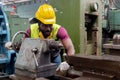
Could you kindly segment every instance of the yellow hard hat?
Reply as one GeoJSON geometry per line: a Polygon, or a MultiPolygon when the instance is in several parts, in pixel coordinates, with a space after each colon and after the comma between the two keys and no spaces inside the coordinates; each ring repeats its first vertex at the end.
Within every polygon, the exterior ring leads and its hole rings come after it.
{"type": "Polygon", "coordinates": [[[35,14],[35,17],[43,23],[46,24],[54,24],[56,22],[56,18],[54,10],[52,6],[48,4],[44,4],[40,6],[35,14]]]}

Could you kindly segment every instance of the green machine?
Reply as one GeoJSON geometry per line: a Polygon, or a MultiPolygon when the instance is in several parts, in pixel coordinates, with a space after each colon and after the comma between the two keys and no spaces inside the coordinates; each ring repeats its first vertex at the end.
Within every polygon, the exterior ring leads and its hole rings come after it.
{"type": "Polygon", "coordinates": [[[105,26],[101,29],[103,29],[103,34],[102,32],[103,36],[103,52],[106,53],[114,55],[118,55],[120,52],[120,46],[119,48],[120,42],[120,36],[119,38],[120,34],[120,0],[105,0],[106,3],[104,3],[105,5],[104,10],[105,10],[104,14],[105,12],[104,18],[104,22],[105,22],[107,23],[103,25],[105,26]],[[117,48],[116,46],[117,44],[117,48]]]}
{"type": "MultiPolygon", "coordinates": [[[[112,54],[110,53],[117,54],[113,52],[110,52],[111,50],[109,52],[109,47],[110,49],[109,45],[105,46],[107,45],[104,46],[104,44],[110,44],[110,47],[112,43],[113,45],[114,46],[113,42],[114,44],[115,42],[115,46],[116,44],[119,45],[119,40],[120,42],[119,38],[120,39],[118,36],[120,35],[120,0],[104,0],[104,12],[103,19],[102,34],[102,41],[103,49],[103,53],[107,53],[112,54]],[[106,49],[107,47],[108,49],[106,49]]],[[[119,53],[118,51],[117,53],[119,53]]]]}
{"type": "Polygon", "coordinates": [[[109,27],[111,31],[116,31],[113,33],[119,33],[120,35],[120,0],[111,0],[113,1],[109,0],[108,13],[108,22],[107,27],[109,27]]]}
{"type": "Polygon", "coordinates": [[[110,40],[112,40],[112,39],[115,33],[116,34],[120,34],[120,19],[119,21],[120,17],[120,0],[105,0],[104,6],[105,4],[104,11],[104,19],[103,24],[104,22],[103,27],[103,33],[104,43],[105,43],[110,40]]]}
{"type": "Polygon", "coordinates": [[[120,19],[119,21],[120,17],[119,18],[120,14],[120,9],[116,10],[110,10],[109,13],[109,17],[108,17],[110,28],[111,26],[111,30],[113,30],[120,31],[120,19]]]}
{"type": "Polygon", "coordinates": [[[103,1],[101,0],[49,0],[49,4],[51,4],[54,8],[56,12],[57,18],[57,23],[66,28],[69,34],[72,39],[73,43],[75,47],[76,53],[85,54],[93,54],[97,55],[101,54],[101,47],[102,31],[102,15],[103,5],[103,1]]]}

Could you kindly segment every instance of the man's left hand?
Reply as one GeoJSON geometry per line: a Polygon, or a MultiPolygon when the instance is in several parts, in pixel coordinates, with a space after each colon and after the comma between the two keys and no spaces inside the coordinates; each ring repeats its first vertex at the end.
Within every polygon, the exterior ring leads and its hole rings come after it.
{"type": "Polygon", "coordinates": [[[56,70],[57,71],[67,71],[70,67],[70,65],[65,61],[61,63],[56,70]]]}

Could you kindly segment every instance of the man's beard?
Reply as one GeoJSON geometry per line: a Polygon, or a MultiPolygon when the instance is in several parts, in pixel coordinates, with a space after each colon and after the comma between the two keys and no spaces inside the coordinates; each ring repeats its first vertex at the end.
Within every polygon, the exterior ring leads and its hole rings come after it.
{"type": "Polygon", "coordinates": [[[49,35],[50,37],[50,35],[52,31],[53,30],[49,30],[45,31],[41,30],[41,31],[45,38],[47,38],[49,35]]]}

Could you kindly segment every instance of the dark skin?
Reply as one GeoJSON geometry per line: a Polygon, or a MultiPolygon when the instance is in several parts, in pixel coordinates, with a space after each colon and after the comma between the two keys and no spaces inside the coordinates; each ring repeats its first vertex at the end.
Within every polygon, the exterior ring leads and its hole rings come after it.
{"type": "Polygon", "coordinates": [[[44,24],[40,22],[38,22],[39,28],[40,32],[41,31],[45,38],[46,38],[51,35],[49,34],[51,33],[53,28],[52,29],[52,24],[44,24]]]}

